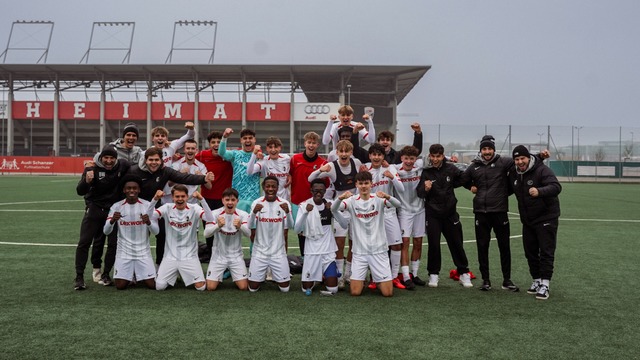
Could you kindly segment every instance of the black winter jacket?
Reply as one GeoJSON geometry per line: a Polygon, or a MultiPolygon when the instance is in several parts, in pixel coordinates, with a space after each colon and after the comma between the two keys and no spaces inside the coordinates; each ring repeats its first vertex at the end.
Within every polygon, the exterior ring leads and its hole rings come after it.
{"type": "Polygon", "coordinates": [[[461,180],[463,172],[451,163],[445,161],[439,168],[431,167],[425,168],[422,172],[420,181],[417,186],[417,195],[425,200],[425,207],[428,215],[440,218],[447,218],[456,212],[457,199],[454,190],[457,187],[461,186],[461,180]],[[426,180],[432,180],[432,186],[429,192],[425,192],[424,184],[426,180]]]}
{"type": "Polygon", "coordinates": [[[117,161],[111,170],[105,169],[98,158],[95,162],[95,166],[85,168],[76,188],[77,194],[84,197],[85,205],[92,204],[101,208],[108,209],[114,203],[120,199],[122,194],[119,190],[119,184],[121,179],[130,168],[130,164],[125,160],[121,159],[117,161]],[[86,174],[90,171],[94,171],[94,177],[91,183],[86,183],[86,174]]]}
{"type": "Polygon", "coordinates": [[[160,168],[154,173],[149,172],[144,163],[141,168],[139,164],[132,166],[129,173],[137,176],[141,178],[143,183],[139,197],[150,202],[152,200],[158,190],[163,190],[167,182],[171,181],[175,183],[189,185],[200,185],[206,183],[205,179],[205,175],[194,175],[180,172],[168,167],[166,167],[162,164],[160,168]]]}
{"type": "Polygon", "coordinates": [[[474,213],[483,213],[508,212],[508,198],[509,194],[508,185],[508,172],[514,167],[514,163],[513,159],[505,157],[495,154],[492,160],[485,164],[483,160],[478,158],[473,160],[469,166],[465,171],[463,177],[463,183],[465,187],[476,186],[477,191],[473,199],[473,209],[474,213]]]}
{"type": "Polygon", "coordinates": [[[515,165],[510,174],[510,189],[515,195],[518,201],[518,207],[522,223],[528,225],[534,225],[548,220],[557,219],[560,215],[560,206],[558,196],[562,188],[558,180],[552,170],[544,164],[538,158],[531,157],[532,164],[523,174],[516,170],[515,165]],[[529,193],[529,189],[533,187],[537,188],[539,195],[533,198],[529,193]]]}

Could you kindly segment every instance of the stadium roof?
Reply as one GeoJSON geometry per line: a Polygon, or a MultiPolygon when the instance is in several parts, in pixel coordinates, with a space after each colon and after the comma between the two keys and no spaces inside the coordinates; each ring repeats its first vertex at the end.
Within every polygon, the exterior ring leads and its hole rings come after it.
{"type": "Polygon", "coordinates": [[[371,106],[392,106],[395,94],[399,104],[431,67],[424,66],[302,65],[236,65],[140,64],[0,64],[0,80],[5,81],[53,81],[70,82],[99,81],[124,82],[129,81],[188,82],[197,80],[201,83],[237,83],[274,82],[285,83],[296,82],[310,102],[337,102],[340,91],[347,92],[346,86],[350,85],[350,100],[352,104],[365,104],[371,106]]]}

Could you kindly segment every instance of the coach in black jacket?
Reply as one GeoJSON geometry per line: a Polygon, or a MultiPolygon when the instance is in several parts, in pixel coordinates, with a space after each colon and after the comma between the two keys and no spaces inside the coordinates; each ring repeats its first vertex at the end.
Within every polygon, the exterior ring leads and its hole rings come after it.
{"type": "MultiPolygon", "coordinates": [[[[189,185],[202,185],[214,180],[214,175],[211,171],[205,175],[197,175],[182,173],[164,165],[162,159],[163,154],[162,149],[151,147],[145,151],[144,157],[144,161],[140,161],[138,165],[133,165],[128,173],[142,178],[142,185],[139,197],[150,202],[158,190],[163,190],[168,181],[175,183],[189,185]]],[[[164,249],[165,239],[164,222],[160,222],[160,232],[156,237],[156,264],[160,264],[164,253],[164,249]]],[[[158,207],[162,204],[158,201],[157,205],[158,207]]]]}
{"type": "Polygon", "coordinates": [[[549,283],[553,274],[554,256],[557,240],[558,221],[560,214],[560,208],[558,196],[561,191],[561,186],[552,170],[535,157],[531,156],[527,148],[519,144],[513,151],[515,166],[509,174],[510,183],[510,189],[516,196],[522,225],[523,243],[525,252],[533,282],[527,293],[536,294],[537,299],[546,300],[549,296],[549,283]]]}
{"type": "Polygon", "coordinates": [[[113,145],[106,145],[98,155],[94,165],[85,168],[76,188],[77,194],[84,197],[85,203],[85,213],[81,225],[79,241],[76,250],[75,260],[76,278],[73,285],[76,290],[82,290],[86,288],[83,276],[88,257],[89,248],[93,241],[93,249],[91,259],[94,271],[94,281],[99,281],[104,285],[110,285],[111,281],[108,275],[113,266],[115,255],[116,245],[115,238],[109,239],[104,272],[100,271],[102,264],[102,256],[104,247],[105,237],[102,230],[112,204],[118,200],[121,194],[118,190],[118,185],[122,177],[130,168],[130,164],[125,160],[117,159],[118,153],[113,145]]]}
{"type": "Polygon", "coordinates": [[[440,144],[432,144],[429,149],[429,163],[422,172],[420,181],[417,187],[417,195],[425,199],[426,217],[426,226],[428,242],[428,258],[427,269],[429,273],[429,287],[437,287],[439,274],[441,267],[440,237],[443,233],[448,246],[454,263],[460,276],[460,283],[466,287],[472,287],[468,266],[468,261],[463,246],[463,233],[459,215],[456,210],[457,200],[454,189],[461,186],[461,179],[463,172],[451,163],[447,162],[444,153],[444,147],[440,144]]]}

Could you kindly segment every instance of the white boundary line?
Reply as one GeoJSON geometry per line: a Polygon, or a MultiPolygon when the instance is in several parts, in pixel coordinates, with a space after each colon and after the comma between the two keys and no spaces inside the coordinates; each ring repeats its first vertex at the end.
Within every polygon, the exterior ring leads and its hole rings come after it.
{"type": "Polygon", "coordinates": [[[52,203],[73,202],[77,202],[84,201],[83,199],[80,199],[76,200],[56,200],[42,201],[22,202],[2,203],[0,203],[0,206],[13,205],[34,204],[52,203]]]}

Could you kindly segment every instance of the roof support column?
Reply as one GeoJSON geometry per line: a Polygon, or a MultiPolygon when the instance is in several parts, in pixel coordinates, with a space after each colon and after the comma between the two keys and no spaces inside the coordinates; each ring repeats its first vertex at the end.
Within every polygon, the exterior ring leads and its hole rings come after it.
{"type": "MultiPolygon", "coordinates": [[[[53,149],[52,156],[59,156],[60,144],[60,134],[59,111],[60,85],[57,73],[56,75],[54,85],[55,88],[54,93],[53,116],[53,149]]],[[[33,143],[29,145],[33,148],[33,143]]]]}
{"type": "MultiPolygon", "coordinates": [[[[200,135],[199,107],[199,77],[197,72],[195,75],[195,83],[194,106],[194,132],[195,130],[194,140],[198,142],[198,147],[202,146],[203,142],[201,142],[200,135]]],[[[203,149],[208,149],[208,143],[206,148],[205,146],[203,149]]],[[[187,90],[188,93],[188,87],[187,90]]]]}
{"type": "Polygon", "coordinates": [[[14,122],[12,114],[13,103],[14,99],[14,85],[12,77],[10,73],[9,78],[8,100],[6,109],[7,129],[7,146],[6,151],[8,156],[12,156],[14,149],[14,122]]]}
{"type": "Polygon", "coordinates": [[[294,108],[295,102],[295,92],[296,88],[294,78],[293,72],[290,72],[290,86],[291,90],[290,99],[290,129],[289,138],[289,153],[293,154],[295,151],[294,145],[295,146],[294,138],[295,130],[294,108]]]}
{"type": "Polygon", "coordinates": [[[105,118],[106,93],[106,85],[104,77],[104,73],[101,78],[100,85],[101,89],[100,96],[100,104],[99,115],[100,119],[99,130],[100,135],[99,146],[100,152],[104,148],[106,139],[105,118]]]}
{"type": "Polygon", "coordinates": [[[153,87],[153,83],[151,74],[149,74],[148,79],[147,107],[146,132],[146,146],[147,148],[151,147],[152,142],[151,141],[152,117],[152,107],[153,87]]]}
{"type": "Polygon", "coordinates": [[[394,81],[394,89],[393,98],[391,102],[392,112],[392,122],[390,131],[395,135],[397,140],[397,112],[398,102],[397,98],[398,88],[398,82],[397,77],[394,81]]]}
{"type": "Polygon", "coordinates": [[[247,126],[247,95],[246,76],[243,70],[242,73],[242,86],[243,90],[242,97],[242,129],[246,128],[247,126]]]}

